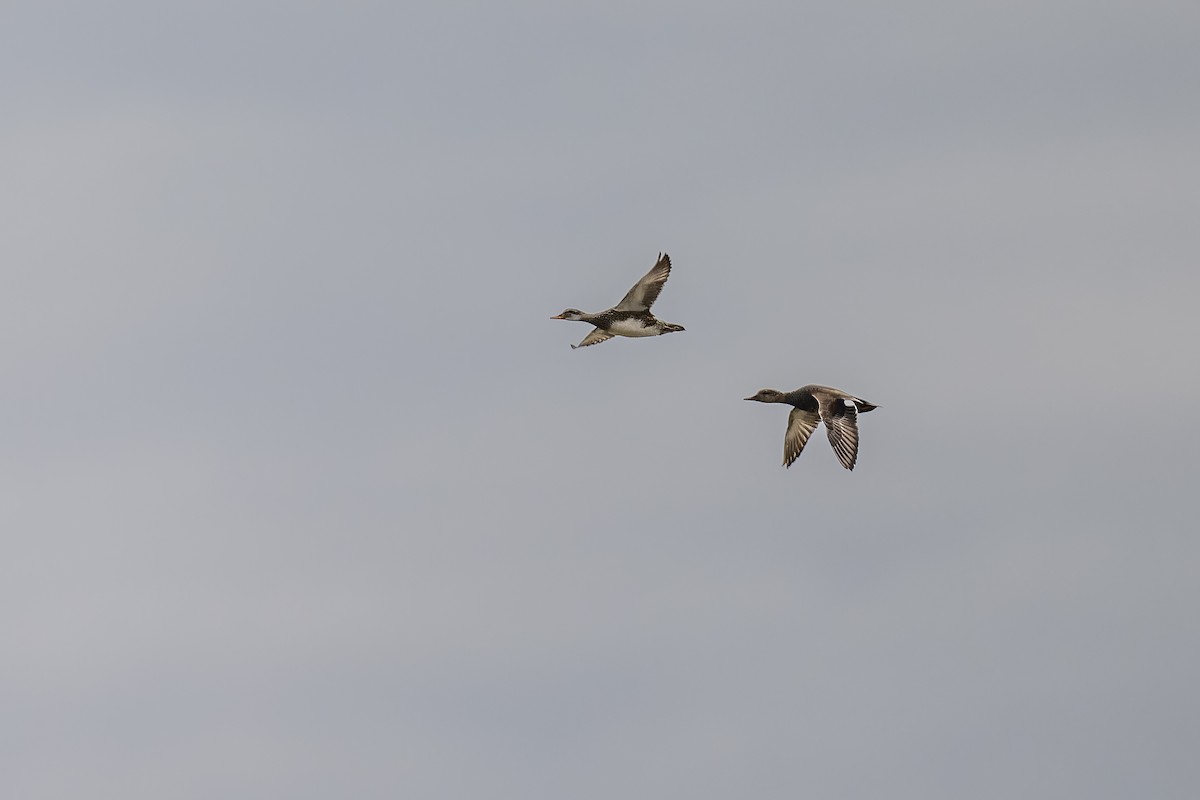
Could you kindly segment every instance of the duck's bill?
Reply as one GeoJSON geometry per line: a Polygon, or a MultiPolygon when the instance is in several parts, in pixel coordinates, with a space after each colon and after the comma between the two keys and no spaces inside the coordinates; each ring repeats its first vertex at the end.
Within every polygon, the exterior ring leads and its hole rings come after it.
{"type": "Polygon", "coordinates": [[[558,315],[553,316],[549,319],[557,319],[561,320],[566,318],[561,313],[558,315]]]}

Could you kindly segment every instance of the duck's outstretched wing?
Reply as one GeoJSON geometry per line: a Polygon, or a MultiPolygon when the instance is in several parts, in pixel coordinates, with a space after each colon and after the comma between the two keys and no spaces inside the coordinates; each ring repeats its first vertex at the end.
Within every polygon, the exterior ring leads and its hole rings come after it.
{"type": "Polygon", "coordinates": [[[838,398],[823,398],[820,404],[820,415],[825,424],[829,440],[843,467],[849,470],[853,470],[856,462],[859,440],[857,421],[858,410],[854,403],[838,398]]]}
{"type": "Polygon", "coordinates": [[[666,254],[660,254],[656,263],[629,291],[614,309],[624,311],[648,311],[658,297],[669,276],[671,269],[670,257],[666,254]]]}
{"type": "Polygon", "coordinates": [[[784,441],[784,454],[783,465],[788,468],[797,459],[821,419],[817,410],[807,410],[796,407],[790,413],[784,441]]]}
{"type": "Polygon", "coordinates": [[[571,345],[572,350],[604,342],[616,335],[599,328],[595,328],[577,345],[571,345]]]}

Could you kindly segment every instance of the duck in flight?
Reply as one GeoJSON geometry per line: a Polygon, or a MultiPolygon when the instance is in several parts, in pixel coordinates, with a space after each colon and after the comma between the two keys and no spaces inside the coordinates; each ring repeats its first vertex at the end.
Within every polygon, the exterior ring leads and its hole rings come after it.
{"type": "Polygon", "coordinates": [[[766,403],[785,403],[793,406],[785,433],[783,466],[788,467],[797,459],[819,422],[824,422],[829,440],[844,469],[853,470],[856,463],[859,439],[857,420],[858,414],[874,410],[878,406],[838,389],[819,385],[807,385],[799,389],[786,393],[771,389],[762,389],[752,396],[743,399],[766,403]]]}
{"type": "Polygon", "coordinates": [[[650,308],[658,297],[670,274],[671,262],[668,255],[660,254],[656,264],[636,283],[616,306],[601,312],[590,314],[571,307],[550,319],[588,322],[596,327],[577,345],[571,345],[572,349],[598,344],[615,336],[636,337],[654,336],[685,330],[683,326],[661,321],[650,312],[650,308]]]}

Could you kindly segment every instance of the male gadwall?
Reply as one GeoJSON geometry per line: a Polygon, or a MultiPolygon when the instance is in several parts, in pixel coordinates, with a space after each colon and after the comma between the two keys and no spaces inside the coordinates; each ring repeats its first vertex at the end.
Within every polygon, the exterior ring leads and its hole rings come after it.
{"type": "Polygon", "coordinates": [[[752,396],[743,399],[767,403],[787,403],[794,407],[790,414],[784,441],[784,466],[789,467],[797,459],[819,422],[824,421],[830,443],[846,470],[853,470],[856,462],[859,440],[857,422],[857,415],[878,408],[873,404],[835,388],[817,385],[807,385],[799,389],[786,393],[771,389],[762,389],[752,396]]]}
{"type": "Polygon", "coordinates": [[[551,319],[588,322],[596,327],[577,345],[571,345],[572,349],[598,344],[615,336],[636,337],[654,336],[686,330],[681,325],[661,322],[648,311],[659,295],[670,274],[671,262],[668,255],[660,254],[656,264],[629,291],[619,304],[609,309],[592,315],[570,307],[551,319]]]}

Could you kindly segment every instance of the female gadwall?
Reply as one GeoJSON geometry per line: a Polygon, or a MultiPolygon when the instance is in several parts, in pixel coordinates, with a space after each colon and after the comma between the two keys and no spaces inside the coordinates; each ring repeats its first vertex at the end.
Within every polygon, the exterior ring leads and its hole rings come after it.
{"type": "Polygon", "coordinates": [[[668,255],[660,254],[655,266],[633,286],[620,303],[609,309],[592,315],[570,307],[551,319],[588,322],[596,327],[577,345],[571,345],[572,349],[588,346],[603,342],[615,336],[636,337],[654,336],[685,330],[683,326],[663,322],[654,317],[649,310],[662,290],[670,274],[671,262],[668,255]]]}
{"type": "Polygon", "coordinates": [[[807,385],[799,389],[785,393],[771,389],[762,389],[752,396],[743,399],[767,403],[787,403],[794,407],[790,414],[784,442],[784,466],[789,467],[798,457],[820,421],[824,421],[830,443],[846,470],[853,470],[856,462],[859,440],[857,422],[857,415],[876,409],[876,405],[838,389],[819,385],[807,385]]]}

